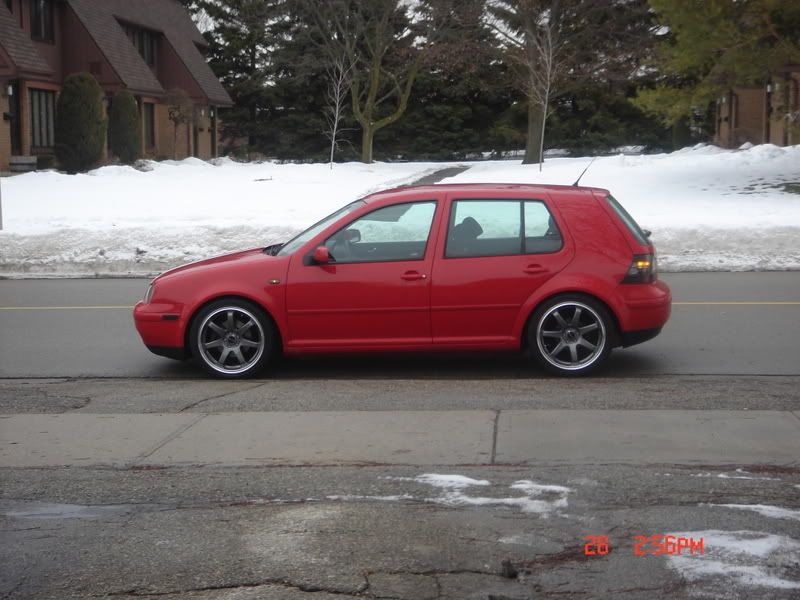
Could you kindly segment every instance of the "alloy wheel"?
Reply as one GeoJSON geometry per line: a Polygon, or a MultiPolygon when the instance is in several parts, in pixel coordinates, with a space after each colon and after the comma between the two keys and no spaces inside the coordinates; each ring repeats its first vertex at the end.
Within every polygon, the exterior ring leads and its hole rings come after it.
{"type": "Polygon", "coordinates": [[[200,325],[198,333],[198,345],[203,361],[210,367],[220,373],[231,375],[241,374],[250,369],[257,363],[265,351],[266,339],[264,329],[259,319],[249,311],[241,307],[233,306],[224,306],[209,313],[200,325]]]}
{"type": "Polygon", "coordinates": [[[577,301],[566,301],[550,307],[537,322],[536,339],[542,357],[549,363],[559,369],[574,371],[584,369],[596,361],[603,353],[607,340],[606,328],[602,318],[592,307],[577,301]]]}

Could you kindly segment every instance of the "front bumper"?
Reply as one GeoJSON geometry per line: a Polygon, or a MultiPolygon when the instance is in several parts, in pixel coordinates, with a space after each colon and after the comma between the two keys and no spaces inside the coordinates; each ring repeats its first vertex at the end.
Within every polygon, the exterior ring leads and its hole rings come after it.
{"type": "Polygon", "coordinates": [[[173,358],[186,358],[186,353],[184,340],[185,324],[181,305],[169,303],[150,303],[138,302],[134,308],[133,315],[136,328],[145,345],[156,354],[173,358]]]}

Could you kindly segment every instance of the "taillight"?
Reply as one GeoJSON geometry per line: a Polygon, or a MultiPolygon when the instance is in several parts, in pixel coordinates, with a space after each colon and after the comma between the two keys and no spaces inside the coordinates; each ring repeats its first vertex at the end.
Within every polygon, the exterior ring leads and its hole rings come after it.
{"type": "Polygon", "coordinates": [[[655,254],[640,254],[634,256],[631,264],[627,271],[622,283],[653,283],[656,279],[656,258],[655,254]]]}

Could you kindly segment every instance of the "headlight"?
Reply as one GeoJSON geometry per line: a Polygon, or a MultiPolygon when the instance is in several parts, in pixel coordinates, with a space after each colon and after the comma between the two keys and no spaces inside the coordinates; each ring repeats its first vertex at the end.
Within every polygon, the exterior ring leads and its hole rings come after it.
{"type": "Polygon", "coordinates": [[[151,282],[148,287],[143,299],[143,302],[146,304],[150,303],[151,300],[153,295],[154,290],[154,286],[153,282],[151,282]]]}

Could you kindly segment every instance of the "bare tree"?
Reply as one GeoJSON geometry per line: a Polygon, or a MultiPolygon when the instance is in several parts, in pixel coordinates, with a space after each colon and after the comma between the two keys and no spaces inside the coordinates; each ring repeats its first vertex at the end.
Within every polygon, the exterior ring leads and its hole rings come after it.
{"type": "MultiPolygon", "coordinates": [[[[399,120],[407,109],[411,93],[422,63],[433,44],[433,38],[445,30],[448,11],[438,10],[424,14],[404,0],[326,0],[299,0],[314,21],[317,29],[316,40],[325,50],[332,62],[343,55],[352,67],[349,87],[353,114],[362,129],[362,162],[371,163],[373,159],[373,142],[375,133],[399,120]]],[[[438,0],[441,5],[455,0],[438,0]]]]}
{"type": "Polygon", "coordinates": [[[517,73],[518,87],[526,94],[528,105],[528,132],[524,164],[538,163],[542,166],[546,123],[553,100],[574,87],[591,80],[598,81],[628,80],[639,65],[634,50],[643,46],[649,33],[647,3],[643,0],[487,0],[486,23],[494,30],[511,65],[517,73]]]}
{"type": "Polygon", "coordinates": [[[167,106],[168,116],[173,125],[173,159],[177,161],[177,144],[178,126],[190,123],[194,116],[194,108],[191,100],[186,91],[180,88],[171,88],[166,94],[164,101],[167,106]]]}
{"type": "Polygon", "coordinates": [[[488,15],[490,24],[499,37],[508,57],[524,74],[523,90],[528,101],[528,140],[523,164],[538,163],[541,171],[543,160],[544,138],[550,103],[557,91],[557,87],[563,76],[566,65],[566,51],[558,25],[561,18],[561,0],[500,0],[490,3],[488,15]]]}
{"type": "Polygon", "coordinates": [[[328,86],[326,92],[326,99],[325,116],[328,128],[325,132],[326,137],[330,140],[330,168],[333,169],[334,156],[341,140],[341,125],[345,104],[348,98],[351,81],[350,81],[353,64],[349,62],[344,54],[331,61],[326,70],[326,76],[328,80],[328,86]]]}

